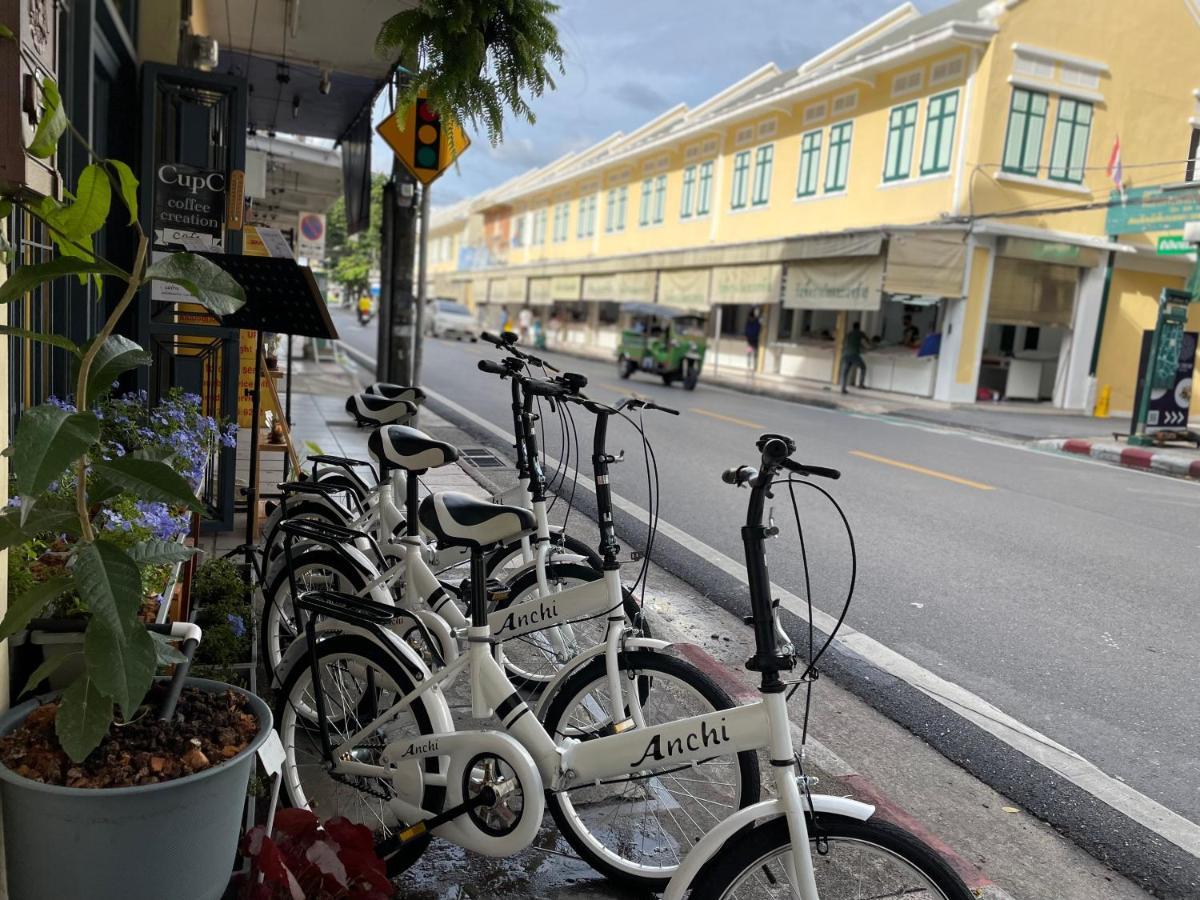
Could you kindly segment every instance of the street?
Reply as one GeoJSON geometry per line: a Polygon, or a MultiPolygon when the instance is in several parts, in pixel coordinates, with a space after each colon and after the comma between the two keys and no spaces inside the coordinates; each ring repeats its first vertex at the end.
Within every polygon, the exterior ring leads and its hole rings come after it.
{"type": "MultiPolygon", "coordinates": [[[[691,394],[640,375],[619,383],[614,365],[551,355],[557,366],[588,375],[590,395],[607,402],[633,390],[681,410],[681,417],[647,413],[644,421],[656,451],[662,488],[662,520],[740,562],[739,518],[744,499],[719,480],[723,468],[755,461],[754,439],[765,430],[794,436],[802,460],[843,470],[842,481],[827,485],[844,508],[855,534],[859,577],[846,623],[908,660],[977,696],[1193,823],[1200,819],[1200,778],[1194,766],[1194,749],[1200,737],[1200,706],[1189,690],[1199,627],[1190,611],[1188,579],[1195,548],[1185,539],[1200,503],[1200,489],[1189,483],[1037,453],[997,441],[742,394],[702,383],[691,394]]],[[[455,419],[467,413],[511,431],[507,386],[475,370],[478,359],[497,356],[490,344],[426,342],[423,377],[435,409],[455,419]]],[[[815,496],[800,495],[815,607],[838,616],[850,574],[846,538],[837,516],[815,496]]],[[[770,560],[773,580],[795,594],[803,594],[803,576],[788,498],[779,495],[774,512],[782,531],[770,560]]],[[[645,507],[645,470],[631,430],[614,428],[609,448],[626,448],[626,462],[613,470],[614,492],[645,507]]],[[[338,317],[346,342],[372,353],[376,331],[338,317]]],[[[693,557],[687,580],[708,593],[710,572],[693,557]]],[[[575,413],[584,460],[590,452],[590,423],[575,413]]],[[[562,455],[555,423],[546,424],[545,452],[562,455]]],[[[654,554],[669,559],[681,549],[661,533],[654,554]]]]}

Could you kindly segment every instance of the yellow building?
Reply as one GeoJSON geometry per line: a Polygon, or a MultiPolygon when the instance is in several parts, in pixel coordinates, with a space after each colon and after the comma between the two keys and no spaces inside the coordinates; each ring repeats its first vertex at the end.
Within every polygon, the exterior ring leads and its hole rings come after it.
{"type": "Polygon", "coordinates": [[[1060,0],[959,0],[923,16],[908,2],[795,69],[768,64],[696,107],[675,106],[630,134],[617,134],[438,214],[433,240],[447,248],[435,272],[435,292],[472,302],[489,322],[527,303],[555,321],[549,338],[608,357],[617,343],[620,302],[640,301],[701,310],[709,314],[709,365],[746,367],[744,325],[752,307],[765,317],[758,371],[830,382],[836,380],[839,337],[856,320],[877,343],[868,356],[868,386],[959,403],[994,397],[1044,401],[1069,409],[1091,409],[1098,387],[1110,386],[1114,413],[1131,409],[1142,330],[1153,327],[1158,294],[1163,287],[1182,287],[1193,257],[1157,255],[1157,238],[1200,216],[1200,192],[1190,187],[1200,127],[1200,4],[1192,0],[1148,0],[1137,5],[1060,0]],[[1108,208],[1116,184],[1106,170],[1119,134],[1127,203],[1108,208]]]}

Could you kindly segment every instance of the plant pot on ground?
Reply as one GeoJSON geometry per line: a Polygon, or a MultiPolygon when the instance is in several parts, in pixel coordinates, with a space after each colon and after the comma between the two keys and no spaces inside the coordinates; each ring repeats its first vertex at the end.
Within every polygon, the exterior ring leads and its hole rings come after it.
{"type": "Polygon", "coordinates": [[[58,701],[30,700],[0,718],[0,789],[5,815],[5,847],[9,864],[9,895],[14,898],[87,897],[91,900],[125,900],[132,897],[170,897],[174,900],[214,900],[222,896],[233,867],[247,785],[254,768],[256,751],[271,730],[271,715],[265,703],[248,692],[209,680],[188,679],[174,721],[161,724],[156,715],[167,681],[157,683],[132,723],[116,729],[78,766],[58,747],[55,726],[58,701]]]}

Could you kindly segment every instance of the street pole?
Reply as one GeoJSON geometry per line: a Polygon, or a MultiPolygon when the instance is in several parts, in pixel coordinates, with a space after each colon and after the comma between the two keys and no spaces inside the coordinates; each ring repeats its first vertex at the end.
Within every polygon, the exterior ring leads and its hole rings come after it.
{"type": "Polygon", "coordinates": [[[413,366],[410,384],[420,385],[423,341],[423,327],[425,307],[427,299],[427,271],[430,207],[430,183],[421,187],[421,196],[419,222],[420,231],[419,236],[417,278],[417,298],[415,320],[415,329],[413,341],[413,366]]]}
{"type": "Polygon", "coordinates": [[[389,262],[388,281],[381,285],[381,306],[386,312],[386,318],[380,318],[381,337],[386,349],[379,357],[380,375],[384,381],[410,384],[414,370],[413,361],[416,308],[413,273],[416,239],[416,209],[414,203],[415,180],[397,160],[393,164],[390,230],[386,237],[389,262]]]}

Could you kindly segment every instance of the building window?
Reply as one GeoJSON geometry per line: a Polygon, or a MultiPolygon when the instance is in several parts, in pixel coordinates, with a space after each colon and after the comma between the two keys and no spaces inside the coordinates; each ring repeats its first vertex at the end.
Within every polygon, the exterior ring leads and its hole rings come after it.
{"type": "Polygon", "coordinates": [[[626,224],[626,213],[628,193],[628,185],[623,185],[619,190],[617,200],[617,209],[615,231],[624,231],[626,224]]]}
{"type": "Polygon", "coordinates": [[[652,220],[654,224],[660,224],[664,221],[665,213],[666,189],[667,178],[666,174],[659,174],[654,181],[654,203],[652,220]]]}
{"type": "Polygon", "coordinates": [[[641,184],[641,190],[639,212],[639,225],[643,227],[649,225],[652,196],[652,179],[646,177],[641,184]]]}
{"type": "Polygon", "coordinates": [[[848,178],[848,166],[850,154],[853,122],[843,122],[831,127],[826,168],[826,175],[824,189],[826,193],[845,190],[848,178]]]}
{"type": "Polygon", "coordinates": [[[680,218],[685,219],[689,218],[693,215],[696,175],[697,166],[693,165],[685,168],[683,173],[680,214],[680,218]]]}
{"type": "Polygon", "coordinates": [[[910,172],[918,109],[918,102],[911,102],[892,109],[889,118],[888,131],[883,178],[884,182],[908,179],[910,172]]]}
{"type": "Polygon", "coordinates": [[[751,203],[755,206],[766,205],[769,200],[773,161],[773,143],[758,147],[755,154],[754,184],[751,203]]]}
{"type": "Polygon", "coordinates": [[[750,161],[750,151],[746,150],[737,153],[734,160],[731,202],[731,208],[736,209],[744,208],[746,204],[750,161]]]}
{"type": "Polygon", "coordinates": [[[614,231],[615,221],[616,199],[616,188],[610,188],[606,193],[606,202],[605,229],[606,233],[610,233],[614,231]]]}
{"type": "Polygon", "coordinates": [[[1002,166],[1003,171],[1032,176],[1037,176],[1040,163],[1040,154],[1048,101],[1047,94],[1014,87],[1009,115],[1002,166]]]}
{"type": "Polygon", "coordinates": [[[533,229],[532,244],[537,245],[544,244],[546,235],[547,215],[547,209],[541,208],[535,213],[533,229]]]}
{"type": "Polygon", "coordinates": [[[1092,104],[1062,96],[1059,101],[1048,173],[1050,179],[1075,183],[1083,181],[1092,116],[1092,104]]]}
{"type": "Polygon", "coordinates": [[[569,226],[569,212],[570,206],[569,202],[563,202],[556,205],[553,229],[553,242],[562,242],[568,240],[569,226]]]}
{"type": "Polygon", "coordinates": [[[697,217],[710,213],[713,164],[712,160],[700,164],[699,171],[696,210],[697,217]]]}
{"type": "Polygon", "coordinates": [[[926,123],[921,158],[921,175],[927,175],[948,172],[950,165],[955,128],[958,99],[958,91],[952,91],[930,97],[927,103],[926,123]]]}
{"type": "Polygon", "coordinates": [[[619,188],[612,188],[607,192],[606,209],[606,223],[605,228],[606,232],[619,232],[625,229],[628,186],[624,185],[619,188]]]}
{"type": "Polygon", "coordinates": [[[818,129],[804,134],[801,141],[800,160],[796,194],[798,198],[815,195],[818,187],[819,167],[823,131],[818,129]]]}

